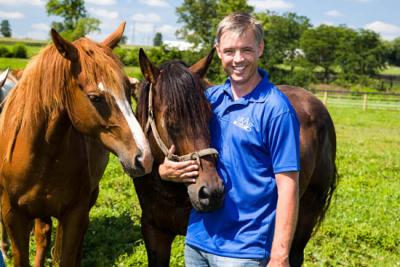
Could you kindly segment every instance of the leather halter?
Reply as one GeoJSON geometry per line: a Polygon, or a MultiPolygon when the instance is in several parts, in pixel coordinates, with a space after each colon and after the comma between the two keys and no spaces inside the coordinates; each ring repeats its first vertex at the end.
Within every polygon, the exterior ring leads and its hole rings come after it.
{"type": "Polygon", "coordinates": [[[154,117],[153,108],[152,83],[150,83],[148,107],[148,117],[145,129],[146,135],[151,128],[152,132],[158,146],[166,157],[170,160],[174,161],[178,161],[196,160],[200,166],[200,158],[209,155],[213,155],[218,158],[218,151],[213,148],[208,148],[197,151],[180,156],[169,152],[168,148],[162,140],[160,136],[156,126],[154,117]]]}

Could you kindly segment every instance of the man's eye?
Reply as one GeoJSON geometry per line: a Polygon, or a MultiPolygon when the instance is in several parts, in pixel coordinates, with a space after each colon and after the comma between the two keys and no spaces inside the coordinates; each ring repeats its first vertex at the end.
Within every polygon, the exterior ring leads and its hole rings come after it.
{"type": "Polygon", "coordinates": [[[88,96],[91,102],[99,102],[101,101],[101,97],[99,95],[95,94],[89,94],[88,96]]]}

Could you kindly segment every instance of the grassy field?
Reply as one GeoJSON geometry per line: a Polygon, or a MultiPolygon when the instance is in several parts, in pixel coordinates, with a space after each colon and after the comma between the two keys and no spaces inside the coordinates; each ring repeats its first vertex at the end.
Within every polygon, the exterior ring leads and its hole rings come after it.
{"type": "MultiPolygon", "coordinates": [[[[311,240],[306,249],[305,266],[385,266],[389,267],[400,266],[400,121],[400,113],[387,111],[363,111],[355,109],[329,108],[336,127],[338,144],[337,163],[340,175],[340,182],[325,220],[318,232],[311,240]]],[[[147,262],[145,250],[140,231],[140,209],[131,179],[123,173],[117,159],[112,157],[100,185],[101,189],[97,203],[90,213],[91,221],[84,243],[83,266],[89,267],[124,266],[146,266],[147,262]]],[[[171,262],[171,266],[183,266],[183,257],[184,237],[179,237],[174,242],[171,262]]],[[[33,247],[30,252],[33,258],[33,247]]],[[[52,261],[48,259],[49,266],[52,261]]]]}

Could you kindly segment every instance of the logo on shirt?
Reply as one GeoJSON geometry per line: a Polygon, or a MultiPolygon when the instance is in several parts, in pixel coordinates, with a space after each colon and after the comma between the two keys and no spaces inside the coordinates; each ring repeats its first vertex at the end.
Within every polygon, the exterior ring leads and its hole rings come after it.
{"type": "Polygon", "coordinates": [[[243,129],[248,132],[252,131],[251,130],[254,126],[250,119],[246,117],[240,116],[233,122],[233,124],[243,129]]]}

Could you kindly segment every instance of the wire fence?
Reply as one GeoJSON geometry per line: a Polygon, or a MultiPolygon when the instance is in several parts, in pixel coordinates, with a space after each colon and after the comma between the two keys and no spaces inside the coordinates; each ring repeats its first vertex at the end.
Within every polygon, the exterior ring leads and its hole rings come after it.
{"type": "Polygon", "coordinates": [[[311,89],[310,91],[316,95],[326,106],[335,106],[346,107],[359,108],[364,110],[373,109],[396,110],[400,110],[400,94],[392,93],[363,92],[356,92],[337,90],[319,90],[311,89]]]}

